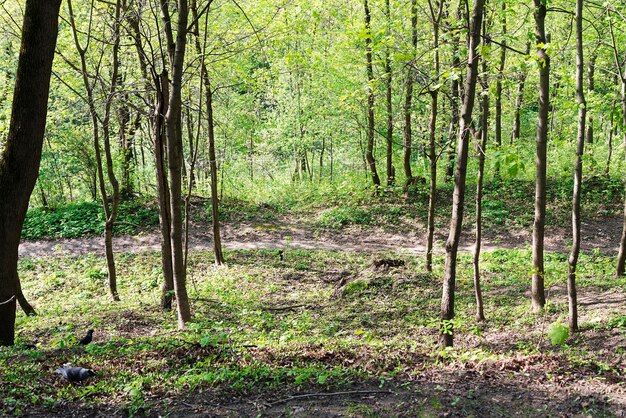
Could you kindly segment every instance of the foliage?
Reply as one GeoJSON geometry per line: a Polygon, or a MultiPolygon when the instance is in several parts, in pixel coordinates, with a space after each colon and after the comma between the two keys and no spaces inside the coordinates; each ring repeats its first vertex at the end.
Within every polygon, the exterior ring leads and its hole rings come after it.
{"type": "MultiPolygon", "coordinates": [[[[29,210],[25,222],[22,232],[22,237],[26,239],[51,239],[84,237],[102,235],[105,222],[104,212],[101,205],[95,202],[82,202],[59,207],[53,209],[35,208],[29,210]]],[[[158,223],[158,213],[153,206],[134,201],[132,202],[123,202],[120,206],[118,219],[114,229],[114,234],[134,234],[154,228],[158,223]]]]}

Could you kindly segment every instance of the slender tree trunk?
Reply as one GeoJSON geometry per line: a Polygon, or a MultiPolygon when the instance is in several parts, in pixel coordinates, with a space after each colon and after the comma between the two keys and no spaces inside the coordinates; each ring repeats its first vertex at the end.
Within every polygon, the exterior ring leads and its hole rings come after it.
{"type": "MultiPolygon", "coordinates": [[[[506,47],[507,43],[505,37],[507,33],[506,8],[506,2],[502,0],[502,37],[503,35],[502,45],[500,51],[500,59],[496,81],[495,106],[495,138],[496,148],[499,149],[502,144],[502,81],[504,77],[504,72],[506,60],[506,47]]],[[[500,179],[500,169],[499,165],[496,165],[495,172],[495,177],[500,179]]]]}
{"type": "MultiPolygon", "coordinates": [[[[590,94],[593,94],[595,87],[595,65],[597,57],[595,53],[590,56],[588,67],[588,90],[590,94]]],[[[587,131],[585,139],[588,144],[592,144],[594,141],[594,133],[593,116],[591,112],[587,112],[587,119],[588,117],[587,126],[587,131]]]]}
{"type": "MultiPolygon", "coordinates": [[[[480,322],[485,320],[481,286],[480,267],[480,259],[482,239],[482,206],[484,175],[485,155],[487,146],[489,115],[490,99],[489,101],[488,72],[487,63],[485,59],[481,59],[482,65],[482,74],[481,81],[482,91],[480,108],[481,112],[481,124],[479,134],[480,139],[476,144],[478,159],[478,170],[476,192],[475,241],[475,246],[473,256],[474,287],[476,303],[476,320],[480,322]]],[[[488,39],[486,31],[486,25],[483,21],[483,26],[484,38],[488,39]]]]}
{"type": "MultiPolygon", "coordinates": [[[[461,87],[458,77],[452,77],[450,93],[450,111],[449,140],[448,155],[446,169],[445,180],[446,184],[454,178],[454,166],[456,146],[455,146],[459,128],[461,87]]],[[[459,31],[454,29],[457,24],[449,22],[448,27],[449,32],[452,32],[452,66],[455,71],[459,70],[461,66],[459,51],[459,41],[460,43],[459,31]]],[[[459,4],[456,13],[456,21],[460,22],[463,15],[462,10],[463,4],[463,0],[459,0],[459,4]]]]}
{"type": "MultiPolygon", "coordinates": [[[[113,299],[119,302],[119,296],[117,290],[117,277],[112,242],[113,228],[117,213],[119,202],[119,184],[114,174],[110,140],[110,129],[109,125],[112,102],[117,88],[119,63],[121,2],[117,0],[115,4],[113,43],[112,53],[113,57],[111,80],[107,96],[102,124],[102,136],[105,155],[105,161],[103,165],[100,138],[100,122],[98,117],[94,95],[94,82],[90,81],[87,66],[87,49],[92,38],[91,32],[87,34],[86,47],[82,46],[79,39],[71,0],[68,0],[68,8],[70,16],[70,21],[74,42],[80,58],[80,67],[86,92],[92,127],[93,143],[95,154],[98,184],[105,214],[104,243],[108,275],[109,289],[113,299]],[[108,195],[105,182],[104,164],[106,164],[106,174],[112,189],[112,196],[108,195]],[[112,201],[109,207],[109,196],[112,201]]],[[[94,72],[99,73],[99,66],[94,72]]]]}
{"type": "Polygon", "coordinates": [[[576,156],[572,205],[572,224],[573,230],[572,235],[573,239],[571,252],[568,261],[569,268],[568,283],[569,329],[572,334],[578,330],[577,294],[576,283],[576,273],[581,241],[580,197],[582,180],[582,160],[585,142],[586,102],[583,87],[584,59],[583,58],[583,0],[576,0],[576,12],[575,16],[576,26],[576,92],[578,107],[578,126],[576,156]]]}
{"type": "Polygon", "coordinates": [[[374,147],[375,128],[374,105],[374,90],[373,85],[374,81],[373,64],[372,39],[371,28],[371,16],[369,8],[368,0],[364,0],[365,20],[365,28],[367,35],[365,40],[366,44],[367,77],[368,81],[367,114],[368,125],[367,130],[367,138],[366,159],[374,186],[378,188],[381,183],[379,176],[377,172],[376,165],[373,153],[374,147]]]}
{"type": "Polygon", "coordinates": [[[611,110],[610,121],[610,129],[608,134],[607,145],[608,150],[607,151],[607,157],[605,169],[605,175],[609,176],[610,172],[610,167],[612,155],[613,141],[613,137],[616,131],[616,126],[614,121],[615,108],[616,104],[614,100],[611,110]]]}
{"type": "MultiPolygon", "coordinates": [[[[616,70],[619,74],[621,85],[622,120],[623,126],[626,126],[626,68],[622,69],[623,62],[620,58],[614,32],[612,21],[609,20],[611,38],[616,70]]],[[[625,272],[626,256],[626,197],[624,200],[624,204],[623,227],[620,242],[620,247],[618,253],[616,271],[616,276],[623,276],[625,272]]],[[[626,147],[626,130],[624,130],[623,137],[624,144],[626,147]]]]}
{"type": "Polygon", "coordinates": [[[451,321],[454,317],[454,302],[457,256],[458,248],[462,227],[466,180],[466,173],[468,153],[468,144],[470,137],[470,129],[472,122],[472,113],[474,105],[478,70],[478,46],[480,42],[480,36],[485,0],[475,0],[469,34],[468,68],[465,83],[465,90],[458,137],[454,192],[449,235],[446,245],[446,257],[442,295],[441,312],[441,325],[440,344],[445,347],[453,345],[453,329],[451,321]]]}
{"type": "MultiPolygon", "coordinates": [[[[170,88],[167,113],[165,115],[165,129],[167,144],[167,154],[168,172],[170,184],[170,203],[171,225],[170,233],[175,297],[177,302],[178,322],[179,329],[184,329],[185,323],[191,320],[191,311],[186,286],[186,272],[184,264],[183,235],[182,167],[183,163],[183,144],[181,132],[182,86],[182,78],[184,67],[188,18],[188,5],[187,0],[178,0],[178,15],[176,41],[171,43],[169,48],[171,73],[170,88]]],[[[173,38],[167,0],[161,0],[162,17],[168,40],[173,38]]]]}
{"type": "MultiPolygon", "coordinates": [[[[213,108],[213,92],[208,73],[208,68],[202,58],[201,67],[201,74],[205,89],[205,96],[207,111],[209,148],[209,160],[211,176],[212,221],[215,264],[220,265],[224,264],[224,257],[222,249],[219,219],[218,171],[215,147],[215,138],[213,108]]],[[[195,0],[192,0],[191,5],[192,16],[196,24],[196,33],[199,34],[199,29],[198,14],[195,0]]],[[[200,44],[199,36],[196,36],[196,50],[199,55],[204,56],[204,51],[200,44]]],[[[209,17],[205,21],[205,37],[207,32],[206,23],[209,17]]],[[[208,15],[208,9],[205,13],[208,15]]]]}
{"type": "Polygon", "coordinates": [[[31,194],[35,185],[39,169],[46,122],[49,87],[58,29],[58,14],[61,0],[26,0],[25,6],[20,53],[17,67],[10,125],[6,141],[0,153],[0,235],[0,346],[14,345],[17,294],[19,290],[19,282],[17,269],[19,241],[31,194]]]}
{"type": "Polygon", "coordinates": [[[169,92],[169,83],[166,72],[163,72],[158,80],[156,102],[156,108],[153,117],[153,141],[154,147],[157,190],[159,205],[159,214],[161,237],[161,257],[164,282],[163,280],[161,299],[161,309],[166,310],[171,310],[174,288],[172,247],[171,236],[171,223],[169,183],[167,177],[166,165],[165,138],[165,114],[167,113],[169,92]]]}
{"type": "MultiPolygon", "coordinates": [[[[431,113],[429,125],[429,155],[430,181],[428,210],[427,233],[426,268],[427,272],[432,272],[432,258],[435,224],[435,205],[437,189],[437,166],[436,143],[437,127],[438,105],[438,89],[430,91],[431,99],[431,113]]],[[[443,1],[433,2],[433,0],[428,0],[429,8],[433,25],[433,45],[434,55],[433,68],[435,77],[438,77],[440,72],[439,47],[439,30],[444,8],[443,1]]]]}
{"type": "MultiPolygon", "coordinates": [[[[414,72],[414,63],[410,62],[407,66],[407,71],[405,91],[405,99],[403,108],[404,120],[404,125],[403,140],[404,144],[403,161],[403,167],[406,179],[405,187],[408,193],[408,187],[412,184],[413,180],[411,165],[412,141],[412,104],[413,94],[414,72]]],[[[411,22],[412,32],[411,36],[412,44],[412,53],[413,59],[415,58],[417,43],[417,0],[411,0],[411,22]]]]}
{"type": "Polygon", "coordinates": [[[545,304],[545,296],[544,281],[545,277],[544,262],[544,241],[545,225],[547,161],[546,156],[548,132],[550,101],[549,97],[550,83],[550,58],[543,46],[547,44],[545,28],[546,6],[544,0],[533,0],[535,5],[534,14],[536,26],[535,31],[539,69],[539,107],[537,123],[536,152],[536,178],[535,201],[535,214],[533,230],[532,256],[533,264],[532,287],[531,291],[532,307],[534,312],[542,311],[545,304]]]}
{"type": "MultiPolygon", "coordinates": [[[[389,46],[387,46],[385,52],[385,74],[386,94],[387,116],[386,159],[387,181],[387,186],[392,186],[395,182],[395,168],[393,165],[393,119],[392,92],[391,52],[389,46]]],[[[385,12],[387,20],[387,36],[391,36],[390,30],[391,24],[390,0],[385,0],[385,12]]]]}
{"type": "MultiPolygon", "coordinates": [[[[515,143],[520,138],[521,132],[521,108],[523,104],[525,83],[527,76],[527,72],[524,68],[524,70],[520,71],[518,78],[518,87],[515,105],[514,116],[513,128],[511,136],[511,144],[515,143]]],[[[530,55],[530,41],[526,45],[526,55],[530,55]]]]}

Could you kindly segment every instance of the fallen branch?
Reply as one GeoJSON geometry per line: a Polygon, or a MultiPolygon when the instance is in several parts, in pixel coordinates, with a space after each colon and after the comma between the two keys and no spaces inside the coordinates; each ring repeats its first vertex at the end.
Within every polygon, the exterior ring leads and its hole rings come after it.
{"type": "Polygon", "coordinates": [[[298,308],[306,308],[310,309],[317,308],[322,308],[326,305],[306,304],[298,304],[294,305],[281,306],[271,307],[263,307],[264,310],[269,311],[277,312],[289,310],[294,310],[298,308]]]}
{"type": "Polygon", "coordinates": [[[391,390],[354,390],[356,391],[332,392],[325,392],[311,393],[298,395],[294,395],[284,398],[278,400],[273,402],[267,403],[270,407],[289,402],[293,400],[302,399],[306,399],[316,397],[326,397],[339,396],[361,394],[392,394],[391,390]]]}

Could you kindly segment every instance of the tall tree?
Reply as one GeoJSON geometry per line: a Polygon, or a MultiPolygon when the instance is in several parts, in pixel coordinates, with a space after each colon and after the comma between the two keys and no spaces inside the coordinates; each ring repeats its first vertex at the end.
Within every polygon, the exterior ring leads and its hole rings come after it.
{"type": "MultiPolygon", "coordinates": [[[[205,88],[205,99],[207,111],[209,153],[209,157],[211,184],[211,194],[212,216],[213,236],[215,263],[220,266],[224,263],[224,259],[221,242],[221,236],[219,222],[219,200],[217,184],[218,173],[216,152],[215,151],[215,137],[213,107],[213,88],[210,82],[208,71],[204,58],[206,49],[201,46],[199,36],[196,36],[195,46],[197,52],[201,57],[201,76],[203,84],[205,88]]],[[[193,20],[196,22],[196,34],[199,35],[199,16],[195,0],[191,0],[191,8],[193,20]]],[[[205,13],[207,13],[206,19],[208,20],[208,8],[211,4],[213,0],[209,0],[205,13]]],[[[205,22],[205,37],[207,31],[205,22]]]]}
{"type": "Polygon", "coordinates": [[[102,59],[98,60],[96,68],[90,73],[87,63],[88,59],[87,53],[93,39],[92,30],[93,9],[90,13],[90,18],[84,47],[79,41],[79,31],[77,27],[71,0],[68,0],[68,8],[74,43],[80,59],[80,69],[82,78],[87,95],[87,103],[91,119],[93,144],[95,152],[96,165],[99,189],[105,213],[104,243],[107,265],[109,288],[114,300],[119,301],[117,289],[117,276],[112,243],[113,229],[117,214],[119,203],[119,184],[113,169],[113,160],[110,139],[110,124],[112,103],[117,90],[119,62],[121,4],[119,0],[115,4],[113,23],[113,39],[111,77],[106,93],[105,104],[101,121],[98,113],[95,95],[95,89],[98,84],[105,85],[101,72],[102,59]],[[102,148],[104,148],[106,170],[106,174],[112,189],[112,193],[110,197],[106,186],[102,155],[102,148]],[[91,73],[95,74],[95,79],[90,79],[91,73]]]}
{"type": "MultiPolygon", "coordinates": [[[[523,104],[525,83],[527,76],[527,72],[525,63],[522,63],[522,67],[518,74],[517,79],[517,84],[518,88],[515,102],[513,126],[510,143],[512,144],[516,142],[520,138],[521,132],[521,109],[523,104]]],[[[526,45],[526,56],[530,55],[530,47],[531,45],[529,41],[526,45]]]]}
{"type": "Polygon", "coordinates": [[[177,307],[179,329],[183,329],[185,325],[191,318],[191,311],[186,286],[186,271],[184,263],[183,238],[183,209],[182,186],[183,146],[181,127],[182,101],[182,82],[187,41],[189,8],[187,0],[177,0],[177,6],[178,16],[176,32],[176,37],[174,37],[168,0],[161,0],[161,14],[168,47],[169,64],[171,76],[167,110],[164,116],[170,199],[170,235],[172,254],[172,266],[174,285],[174,291],[177,307]]]}
{"type": "Polygon", "coordinates": [[[417,0],[411,0],[411,55],[413,59],[407,66],[407,71],[405,89],[405,98],[403,108],[404,122],[403,143],[404,141],[403,165],[406,181],[405,186],[407,191],[413,180],[411,165],[412,143],[412,110],[413,91],[415,72],[415,62],[418,37],[417,28],[417,0]]]}
{"type": "MultiPolygon", "coordinates": [[[[487,148],[490,100],[489,93],[487,60],[483,57],[481,60],[482,65],[480,81],[482,89],[480,105],[480,128],[477,133],[476,144],[476,153],[478,157],[478,168],[475,203],[476,203],[475,226],[475,244],[473,258],[474,287],[476,303],[476,318],[479,322],[485,319],[484,312],[480,272],[480,259],[482,239],[482,206],[485,160],[485,153],[487,148]]],[[[483,24],[483,38],[488,40],[487,27],[487,16],[483,24]]]]}
{"type": "Polygon", "coordinates": [[[15,81],[11,118],[7,139],[0,155],[0,233],[0,345],[13,345],[15,335],[16,300],[19,282],[17,268],[19,241],[31,194],[35,185],[39,169],[46,122],[48,98],[54,53],[57,38],[58,16],[61,0],[27,0],[25,6],[21,46],[15,81]]]}
{"type": "Polygon", "coordinates": [[[573,234],[572,247],[568,262],[569,267],[568,284],[569,325],[570,333],[575,333],[578,329],[577,296],[576,281],[576,273],[581,241],[580,197],[582,180],[582,160],[585,142],[585,125],[586,121],[587,105],[584,93],[583,81],[584,73],[583,38],[583,0],[576,0],[575,22],[576,30],[576,94],[578,106],[578,127],[575,168],[574,171],[574,183],[572,205],[572,222],[573,234]]]}
{"type": "Polygon", "coordinates": [[[364,0],[365,24],[366,62],[368,86],[367,87],[367,137],[366,160],[372,179],[374,186],[378,188],[381,183],[377,170],[373,152],[374,148],[375,130],[374,101],[374,86],[373,57],[372,42],[371,15],[368,0],[364,0]]]}
{"type": "MultiPolygon", "coordinates": [[[[502,83],[504,76],[504,72],[506,61],[507,42],[505,37],[507,33],[506,4],[506,0],[502,0],[502,33],[503,39],[501,43],[500,55],[500,59],[499,63],[495,89],[495,144],[497,148],[500,148],[502,144],[502,91],[503,93],[502,83]]],[[[499,177],[499,166],[496,164],[496,177],[499,177]]]]}
{"type": "Polygon", "coordinates": [[[457,254],[462,228],[467,170],[468,147],[472,122],[472,114],[474,106],[478,71],[478,47],[480,43],[480,39],[485,0],[476,0],[473,8],[470,26],[468,52],[468,66],[465,81],[465,86],[458,137],[452,210],[449,235],[446,244],[446,256],[442,296],[441,311],[440,344],[445,347],[453,345],[453,327],[451,321],[454,317],[454,304],[457,254]]]}
{"type": "Polygon", "coordinates": [[[544,281],[545,277],[544,258],[545,213],[546,207],[547,145],[549,123],[550,99],[550,58],[547,52],[547,46],[548,42],[545,29],[545,22],[547,7],[544,0],[534,0],[535,33],[537,53],[537,61],[539,69],[539,106],[537,122],[536,149],[536,174],[535,197],[535,213],[533,230],[532,251],[533,270],[531,291],[532,307],[534,312],[542,311],[545,304],[545,296],[544,281]]]}
{"type": "MultiPolygon", "coordinates": [[[[388,38],[385,50],[385,78],[386,96],[387,118],[386,152],[387,185],[390,186],[395,183],[395,168],[393,165],[393,132],[394,128],[393,119],[392,84],[391,51],[390,41],[388,38]]],[[[385,0],[385,13],[387,21],[387,36],[391,38],[391,31],[392,21],[390,5],[390,0],[385,0]]]]}
{"type": "MultiPolygon", "coordinates": [[[[436,87],[431,89],[430,93],[431,99],[431,112],[429,124],[429,150],[428,154],[430,173],[430,181],[428,211],[427,234],[426,269],[428,272],[432,272],[432,258],[435,224],[435,205],[437,189],[437,161],[438,157],[436,151],[437,122],[438,108],[439,83],[435,83],[436,87]]],[[[433,49],[434,53],[433,62],[433,69],[434,77],[438,79],[440,71],[439,41],[440,26],[444,11],[444,0],[428,0],[428,4],[433,31],[433,49]]]]}

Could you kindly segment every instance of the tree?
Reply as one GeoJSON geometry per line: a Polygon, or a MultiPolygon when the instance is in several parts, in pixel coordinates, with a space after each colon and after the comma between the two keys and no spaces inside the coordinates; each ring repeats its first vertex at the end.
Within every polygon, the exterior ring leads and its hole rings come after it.
{"type": "Polygon", "coordinates": [[[170,236],[172,252],[172,266],[175,298],[177,303],[178,323],[179,329],[183,329],[185,325],[191,318],[191,311],[186,286],[186,271],[184,263],[183,238],[183,220],[182,183],[183,145],[181,128],[182,90],[182,81],[184,66],[189,9],[187,0],[178,0],[178,18],[175,42],[174,39],[168,3],[166,0],[161,0],[162,19],[167,41],[169,62],[171,76],[167,110],[164,116],[170,196],[170,236]]]}
{"type": "Polygon", "coordinates": [[[441,311],[440,344],[445,347],[453,346],[453,327],[451,322],[454,317],[454,302],[457,256],[463,219],[468,151],[472,121],[472,114],[474,105],[478,72],[478,47],[480,43],[480,34],[484,10],[485,0],[475,0],[470,26],[468,52],[468,66],[465,81],[465,92],[463,100],[458,137],[452,210],[449,234],[446,244],[446,256],[442,296],[441,311]]]}
{"type": "Polygon", "coordinates": [[[366,61],[367,75],[368,82],[367,89],[367,138],[366,159],[368,167],[370,171],[373,183],[376,188],[380,187],[381,182],[377,171],[376,164],[373,153],[374,148],[375,130],[374,101],[375,94],[374,89],[373,55],[372,46],[371,15],[369,7],[368,0],[364,0],[365,24],[366,61]]]}
{"type": "Polygon", "coordinates": [[[534,0],[535,33],[537,52],[537,61],[539,69],[539,106],[537,122],[536,149],[536,174],[535,197],[535,214],[533,227],[532,250],[533,270],[531,295],[533,312],[542,311],[545,304],[545,296],[544,281],[545,277],[544,262],[544,245],[546,196],[547,158],[547,144],[549,124],[550,98],[550,58],[547,52],[547,46],[548,42],[545,29],[545,21],[547,8],[544,0],[534,0]]]}
{"type": "Polygon", "coordinates": [[[14,344],[16,308],[16,295],[19,283],[17,267],[19,241],[30,197],[36,181],[39,168],[46,122],[48,97],[54,52],[56,45],[59,11],[61,0],[26,0],[20,53],[16,75],[10,126],[6,142],[0,156],[0,246],[0,345],[10,345],[14,344]]]}
{"type": "Polygon", "coordinates": [[[581,238],[580,199],[582,179],[582,160],[585,142],[585,128],[587,108],[583,87],[584,66],[583,45],[583,0],[576,0],[575,24],[576,28],[576,92],[578,108],[578,126],[575,167],[574,170],[574,183],[572,205],[572,226],[573,230],[572,235],[572,247],[568,262],[569,267],[568,284],[569,326],[570,333],[575,333],[578,329],[576,275],[578,259],[580,250],[581,238]]]}
{"type": "MultiPolygon", "coordinates": [[[[429,150],[428,154],[430,173],[430,179],[428,211],[427,232],[426,269],[428,272],[432,272],[432,255],[434,238],[435,222],[435,204],[437,189],[437,163],[438,157],[436,151],[436,144],[437,126],[439,83],[436,83],[434,88],[430,89],[431,103],[431,112],[429,124],[429,150]]],[[[444,13],[444,4],[443,0],[438,1],[428,0],[428,4],[433,30],[433,50],[434,52],[433,65],[434,76],[437,81],[440,72],[439,39],[440,24],[444,13]]]]}
{"type": "Polygon", "coordinates": [[[406,191],[413,182],[413,177],[411,167],[412,139],[412,111],[413,89],[415,73],[415,62],[417,43],[418,39],[417,26],[417,0],[411,0],[411,43],[412,47],[411,52],[413,59],[407,66],[407,71],[405,89],[405,97],[403,109],[404,119],[404,125],[403,140],[404,144],[403,161],[403,166],[406,179],[406,191]]]}

